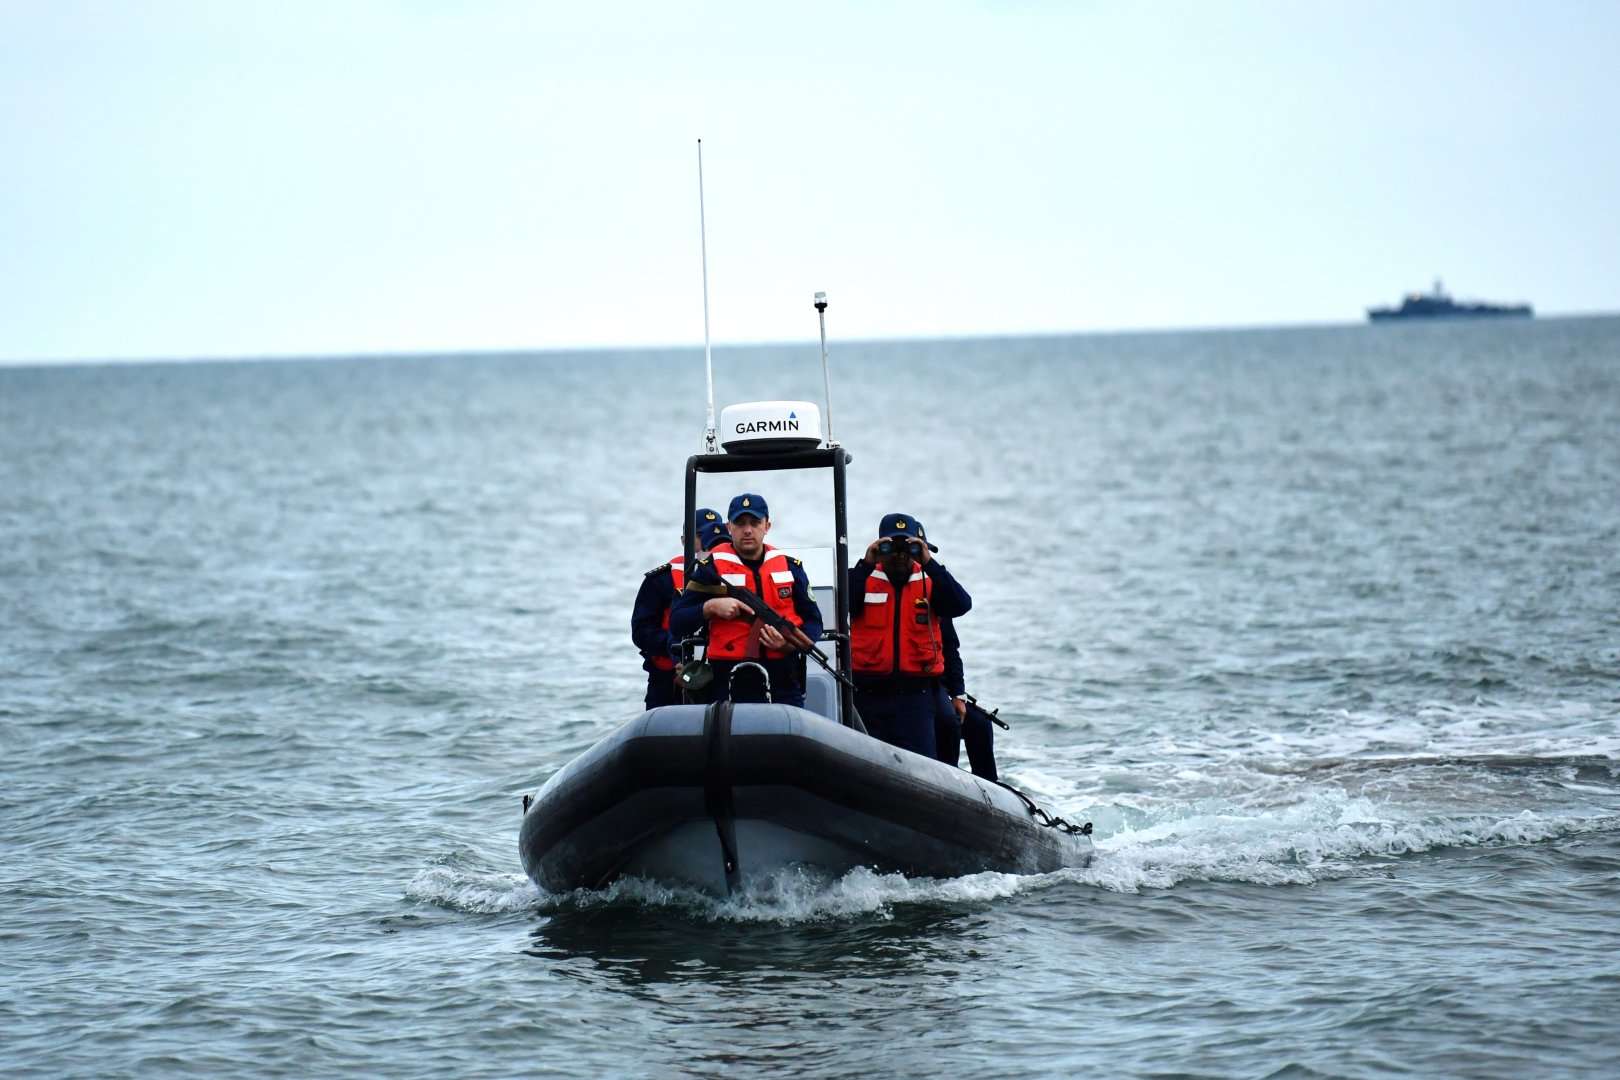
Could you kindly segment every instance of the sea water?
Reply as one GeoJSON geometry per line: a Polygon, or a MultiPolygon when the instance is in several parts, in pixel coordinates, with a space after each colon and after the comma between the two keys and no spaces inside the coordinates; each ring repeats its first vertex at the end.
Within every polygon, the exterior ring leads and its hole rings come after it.
{"type": "MultiPolygon", "coordinates": [[[[0,1067],[7,1075],[746,1076],[1607,1076],[1620,1049],[1620,448],[1620,319],[1552,320],[832,345],[831,433],[850,449],[851,543],[861,547],[889,510],[918,516],[976,605],[960,624],[969,688],[1013,725],[997,736],[1002,775],[1066,817],[1095,823],[1097,859],[1084,871],[926,881],[860,871],[836,881],[790,874],[726,902],[630,881],[597,893],[543,896],[519,870],[520,796],[638,711],[643,682],[627,621],[640,576],[678,550],[684,458],[701,449],[704,381],[700,350],[0,368],[0,1067]]],[[[818,342],[716,351],[718,401],[823,397],[818,342]]],[[[815,478],[760,474],[704,479],[708,506],[746,487],[771,499],[775,543],[827,544],[826,484],[815,478]]]]}

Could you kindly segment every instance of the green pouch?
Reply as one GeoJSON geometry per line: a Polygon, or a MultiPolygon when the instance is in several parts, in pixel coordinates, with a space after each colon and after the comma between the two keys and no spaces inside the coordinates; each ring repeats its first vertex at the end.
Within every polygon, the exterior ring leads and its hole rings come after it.
{"type": "Polygon", "coordinates": [[[699,691],[705,688],[713,681],[714,673],[710,664],[706,661],[697,661],[692,663],[685,665],[677,679],[682,688],[688,691],[699,691]]]}

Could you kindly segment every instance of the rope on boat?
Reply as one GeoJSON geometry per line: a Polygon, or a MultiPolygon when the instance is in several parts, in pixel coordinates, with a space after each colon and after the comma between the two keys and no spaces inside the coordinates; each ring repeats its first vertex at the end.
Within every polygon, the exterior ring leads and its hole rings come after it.
{"type": "Polygon", "coordinates": [[[1091,836],[1093,829],[1092,822],[1087,822],[1077,825],[1061,817],[1052,815],[1036,804],[1028,795],[1000,780],[990,781],[1011,792],[1021,801],[1037,823],[1043,827],[1054,828],[1069,834],[1076,835],[1091,836]]]}

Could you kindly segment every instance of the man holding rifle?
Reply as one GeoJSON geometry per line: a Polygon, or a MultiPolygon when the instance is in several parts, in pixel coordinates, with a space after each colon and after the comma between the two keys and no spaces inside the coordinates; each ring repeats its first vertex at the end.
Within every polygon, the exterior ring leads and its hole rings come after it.
{"type": "Polygon", "coordinates": [[[821,638],[822,618],[800,560],[787,557],[764,542],[771,525],[766,499],[755,493],[743,493],[732,499],[727,514],[730,542],[717,545],[689,576],[686,587],[670,609],[670,632],[676,641],[692,636],[707,622],[708,642],[705,657],[714,675],[712,700],[766,701],[762,679],[739,679],[734,688],[731,675],[742,662],[758,664],[769,679],[769,700],[802,707],[805,697],[805,653],[821,638]],[[755,593],[779,619],[760,618],[740,599],[725,594],[729,585],[755,593]]]}

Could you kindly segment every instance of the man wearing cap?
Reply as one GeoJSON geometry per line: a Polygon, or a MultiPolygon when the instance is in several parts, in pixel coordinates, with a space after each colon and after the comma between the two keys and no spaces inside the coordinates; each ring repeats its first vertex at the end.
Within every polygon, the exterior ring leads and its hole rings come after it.
{"type": "Polygon", "coordinates": [[[725,594],[728,586],[746,587],[798,629],[801,644],[820,640],[823,620],[800,560],[787,557],[764,542],[771,525],[767,501],[756,493],[743,493],[731,499],[727,514],[728,542],[717,545],[695,569],[671,608],[670,627],[677,640],[693,635],[707,622],[708,638],[705,657],[714,673],[712,700],[766,701],[762,680],[740,678],[735,688],[730,677],[740,662],[758,663],[768,677],[770,701],[803,706],[805,690],[805,660],[801,649],[772,626],[763,624],[743,602],[725,594]]]}
{"type": "Polygon", "coordinates": [[[884,741],[931,758],[936,754],[935,726],[936,692],[946,669],[943,621],[965,615],[971,608],[971,597],[932,554],[938,549],[928,542],[922,525],[909,515],[892,513],[882,518],[877,537],[847,575],[851,617],[851,642],[857,709],[869,733],[884,741]]]}
{"type": "MultiPolygon", "coordinates": [[[[632,639],[643,657],[643,667],[648,676],[645,704],[647,709],[682,703],[682,694],[675,680],[679,639],[672,637],[670,630],[670,607],[685,585],[684,546],[686,536],[682,536],[683,550],[666,563],[647,571],[638,592],[631,619],[632,639]]],[[[700,553],[730,539],[727,530],[716,510],[704,508],[696,511],[689,535],[694,538],[694,551],[700,553]]]]}

